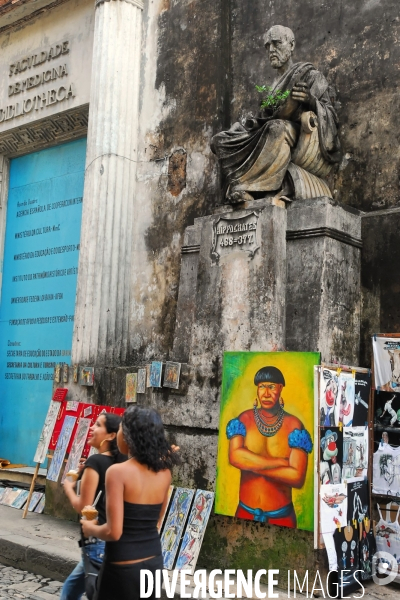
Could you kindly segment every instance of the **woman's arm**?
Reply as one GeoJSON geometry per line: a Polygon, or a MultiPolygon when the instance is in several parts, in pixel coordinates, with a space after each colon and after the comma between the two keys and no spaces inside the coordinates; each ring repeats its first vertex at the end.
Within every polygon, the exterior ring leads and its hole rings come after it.
{"type": "Polygon", "coordinates": [[[106,541],[117,541],[121,537],[123,528],[124,507],[123,503],[124,487],[121,476],[123,465],[114,465],[109,468],[106,473],[105,483],[106,487],[106,509],[107,521],[102,525],[97,525],[97,521],[92,521],[82,520],[81,523],[85,537],[94,536],[106,541]]]}
{"type": "Polygon", "coordinates": [[[77,495],[75,491],[76,482],[72,482],[66,479],[64,483],[64,492],[66,495],[75,511],[80,514],[83,507],[87,505],[91,505],[94,501],[97,488],[99,481],[99,474],[94,469],[87,467],[84,471],[81,481],[80,497],[77,495]]]}

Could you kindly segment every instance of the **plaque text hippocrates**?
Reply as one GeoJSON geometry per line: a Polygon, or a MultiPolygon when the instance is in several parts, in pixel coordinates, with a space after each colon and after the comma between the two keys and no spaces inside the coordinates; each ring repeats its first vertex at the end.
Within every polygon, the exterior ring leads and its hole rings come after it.
{"type": "Polygon", "coordinates": [[[253,258],[256,251],[259,247],[257,236],[258,216],[257,212],[252,212],[242,217],[236,218],[221,217],[213,223],[213,237],[212,256],[214,260],[218,261],[220,257],[232,252],[234,250],[239,250],[248,254],[249,258],[253,258]]]}

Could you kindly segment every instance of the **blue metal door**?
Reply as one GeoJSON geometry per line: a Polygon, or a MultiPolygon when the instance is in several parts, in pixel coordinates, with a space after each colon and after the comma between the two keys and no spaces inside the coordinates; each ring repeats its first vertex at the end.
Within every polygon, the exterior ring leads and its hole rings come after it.
{"type": "Polygon", "coordinates": [[[80,237],[86,144],[83,139],[11,160],[0,310],[0,457],[9,459],[14,463],[33,464],[33,458],[51,397],[53,373],[55,363],[70,363],[80,237]]]}

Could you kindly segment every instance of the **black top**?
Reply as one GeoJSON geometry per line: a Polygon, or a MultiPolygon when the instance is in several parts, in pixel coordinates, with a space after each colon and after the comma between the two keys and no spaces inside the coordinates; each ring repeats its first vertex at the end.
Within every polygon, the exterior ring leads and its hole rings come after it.
{"type": "Polygon", "coordinates": [[[124,508],[123,531],[121,538],[115,542],[106,542],[106,558],[107,562],[116,562],[141,559],[161,555],[161,546],[160,537],[157,529],[157,525],[160,515],[162,504],[157,504],[149,505],[124,502],[124,508]]]}
{"type": "Polygon", "coordinates": [[[99,476],[99,482],[96,491],[95,498],[101,490],[102,493],[96,507],[98,511],[98,523],[101,525],[106,522],[105,495],[105,477],[107,469],[115,463],[115,457],[103,454],[95,454],[87,458],[83,469],[90,468],[97,472],[99,476]]]}

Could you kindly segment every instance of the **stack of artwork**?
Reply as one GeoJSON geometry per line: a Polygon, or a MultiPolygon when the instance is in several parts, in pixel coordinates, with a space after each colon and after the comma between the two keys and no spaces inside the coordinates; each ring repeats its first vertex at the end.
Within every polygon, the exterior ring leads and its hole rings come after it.
{"type": "MultiPolygon", "coordinates": [[[[25,507],[29,495],[29,491],[14,487],[0,487],[0,504],[14,508],[21,509],[25,507]]],[[[27,510],[30,512],[42,513],[44,509],[44,501],[45,503],[44,493],[40,492],[34,492],[31,497],[31,499],[27,510]]]]}
{"type": "Polygon", "coordinates": [[[126,376],[126,403],[137,402],[137,394],[144,394],[147,387],[157,388],[166,387],[174,389],[179,389],[181,363],[167,361],[165,365],[163,382],[162,379],[163,363],[160,361],[154,361],[143,368],[139,368],[137,373],[128,373],[126,376]]]}
{"type": "Polygon", "coordinates": [[[176,488],[169,506],[162,531],[161,540],[164,564],[164,568],[171,570],[175,567],[176,570],[194,570],[197,562],[206,528],[214,501],[214,493],[203,490],[195,490],[187,488],[176,488]]]}

